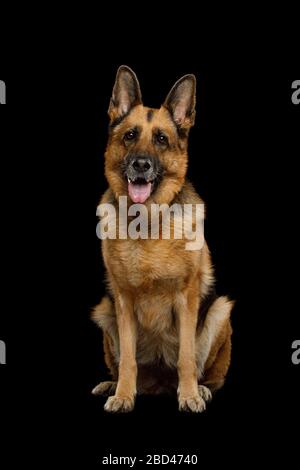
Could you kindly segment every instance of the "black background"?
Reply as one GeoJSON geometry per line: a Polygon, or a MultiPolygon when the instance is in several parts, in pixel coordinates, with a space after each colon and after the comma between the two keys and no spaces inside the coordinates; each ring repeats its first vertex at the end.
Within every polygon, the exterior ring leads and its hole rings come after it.
{"type": "Polygon", "coordinates": [[[1,402],[2,454],[12,467],[18,462],[65,464],[70,468],[76,463],[87,469],[100,462],[103,455],[145,455],[149,453],[197,453],[200,461],[211,464],[272,462],[283,458],[285,465],[295,462],[299,421],[299,367],[291,363],[291,343],[299,338],[297,277],[292,269],[297,266],[298,168],[300,107],[291,103],[291,83],[300,76],[287,65],[270,59],[258,48],[249,48],[242,54],[224,45],[209,55],[206,46],[184,55],[175,50],[175,59],[168,56],[168,48],[141,55],[130,45],[124,53],[115,48],[104,56],[102,41],[69,43],[67,39],[59,53],[50,48],[42,56],[35,50],[2,63],[0,78],[7,83],[7,106],[1,107],[2,201],[1,207],[4,220],[2,252],[4,278],[0,338],[7,342],[7,366],[1,366],[3,398],[1,402]],[[194,73],[198,80],[196,125],[191,133],[189,176],[207,205],[206,237],[211,250],[216,271],[218,292],[237,300],[232,319],[234,327],[232,364],[226,385],[217,395],[204,414],[195,416],[178,413],[176,399],[139,397],[132,414],[112,416],[103,412],[104,399],[92,397],[89,390],[108,375],[103,363],[101,333],[89,320],[90,311],[103,295],[103,270],[99,241],[96,237],[96,206],[106,186],[103,174],[103,159],[108,121],[106,113],[117,67],[123,62],[137,72],[146,106],[158,107],[175,81],[185,73],[194,73]]]}

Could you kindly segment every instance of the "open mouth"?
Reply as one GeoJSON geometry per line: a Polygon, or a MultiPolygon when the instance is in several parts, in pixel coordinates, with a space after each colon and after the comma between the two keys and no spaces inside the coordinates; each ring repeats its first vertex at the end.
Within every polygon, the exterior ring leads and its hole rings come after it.
{"type": "Polygon", "coordinates": [[[147,182],[144,178],[136,178],[134,181],[129,178],[128,179],[128,192],[131,199],[134,203],[144,203],[150,196],[152,188],[152,183],[151,181],[147,182]]]}

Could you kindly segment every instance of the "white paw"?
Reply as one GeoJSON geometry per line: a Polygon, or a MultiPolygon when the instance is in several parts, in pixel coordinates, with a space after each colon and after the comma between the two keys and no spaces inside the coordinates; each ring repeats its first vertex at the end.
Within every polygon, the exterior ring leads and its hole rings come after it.
{"type": "Polygon", "coordinates": [[[212,400],[212,394],[208,387],[207,387],[203,385],[199,385],[198,387],[199,395],[203,398],[205,402],[208,402],[212,400]]]}
{"type": "Polygon", "coordinates": [[[179,396],[179,410],[182,411],[189,411],[197,413],[204,411],[206,407],[205,402],[201,396],[199,395],[193,395],[195,396],[187,397],[183,397],[179,396]]]}
{"type": "Polygon", "coordinates": [[[130,398],[131,397],[123,397],[115,395],[110,397],[109,397],[106,402],[104,407],[105,411],[112,412],[127,412],[131,411],[134,407],[134,397],[130,398]]]}
{"type": "Polygon", "coordinates": [[[91,393],[94,395],[102,395],[109,396],[114,394],[116,389],[117,383],[118,382],[108,381],[104,381],[106,382],[101,382],[93,389],[91,393]]]}

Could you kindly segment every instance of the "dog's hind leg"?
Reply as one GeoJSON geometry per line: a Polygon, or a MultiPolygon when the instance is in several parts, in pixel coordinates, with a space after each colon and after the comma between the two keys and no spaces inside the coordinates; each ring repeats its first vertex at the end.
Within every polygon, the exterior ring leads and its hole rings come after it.
{"type": "Polygon", "coordinates": [[[227,297],[219,297],[214,302],[209,309],[205,320],[196,340],[197,347],[196,349],[197,353],[198,375],[200,384],[199,387],[199,393],[205,401],[211,400],[211,393],[223,386],[230,363],[231,353],[231,335],[232,331],[230,323],[230,314],[233,306],[233,302],[229,301],[227,297]]]}
{"type": "Polygon", "coordinates": [[[105,382],[101,382],[92,390],[92,394],[95,395],[110,396],[115,394],[116,387],[117,385],[117,381],[103,381],[105,382]]]}
{"type": "Polygon", "coordinates": [[[211,401],[212,397],[212,394],[210,390],[207,386],[200,384],[199,383],[198,388],[199,394],[203,399],[206,403],[207,402],[211,401]]]}
{"type": "Polygon", "coordinates": [[[118,376],[118,368],[116,362],[116,360],[114,354],[114,347],[113,340],[110,336],[109,334],[104,332],[103,335],[103,340],[104,356],[105,362],[109,370],[113,380],[117,382],[118,376]]]}
{"type": "Polygon", "coordinates": [[[108,297],[104,297],[100,303],[100,304],[95,307],[92,314],[92,319],[103,331],[103,341],[104,357],[106,365],[108,368],[112,377],[112,381],[107,381],[101,382],[92,390],[92,394],[99,395],[109,396],[115,393],[118,377],[117,357],[118,351],[118,337],[116,319],[114,306],[112,301],[108,297]]]}
{"type": "Polygon", "coordinates": [[[213,362],[209,361],[206,368],[204,375],[203,382],[213,393],[219,389],[223,386],[229,368],[231,355],[231,335],[232,331],[229,322],[226,335],[226,339],[216,354],[212,354],[213,362]]]}

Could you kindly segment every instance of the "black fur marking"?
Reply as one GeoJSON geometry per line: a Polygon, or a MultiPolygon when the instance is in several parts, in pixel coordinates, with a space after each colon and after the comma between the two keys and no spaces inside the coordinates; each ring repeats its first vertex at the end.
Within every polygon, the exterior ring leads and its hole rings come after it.
{"type": "Polygon", "coordinates": [[[115,128],[117,126],[129,115],[130,111],[128,112],[127,113],[120,116],[119,116],[112,121],[109,125],[109,130],[111,130],[115,128]]]}
{"type": "Polygon", "coordinates": [[[153,115],[153,110],[149,109],[151,110],[148,110],[147,115],[147,121],[150,123],[152,121],[153,115]]]}
{"type": "Polygon", "coordinates": [[[113,295],[110,289],[108,287],[106,290],[106,294],[107,296],[114,305],[115,301],[115,300],[113,295]]]}
{"type": "Polygon", "coordinates": [[[188,129],[184,128],[181,128],[178,124],[177,126],[175,122],[175,124],[176,126],[178,135],[180,139],[187,139],[189,133],[188,129]]]}
{"type": "Polygon", "coordinates": [[[109,131],[113,130],[116,126],[117,126],[129,115],[136,105],[132,107],[131,107],[127,113],[123,114],[122,115],[115,118],[109,125],[109,131]]]}
{"type": "Polygon", "coordinates": [[[198,317],[198,321],[197,328],[203,325],[209,309],[214,302],[217,298],[218,297],[216,291],[215,287],[213,286],[205,297],[201,300],[198,317]]]}

